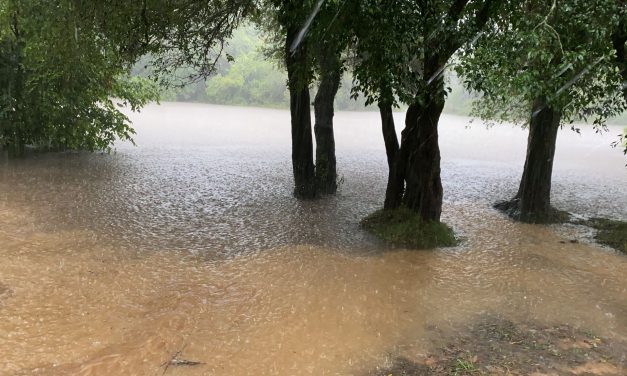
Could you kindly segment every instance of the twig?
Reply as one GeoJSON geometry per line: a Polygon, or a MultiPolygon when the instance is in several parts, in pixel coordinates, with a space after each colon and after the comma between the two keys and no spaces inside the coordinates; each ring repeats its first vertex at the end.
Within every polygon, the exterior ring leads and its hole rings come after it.
{"type": "Polygon", "coordinates": [[[551,7],[548,13],[541,23],[535,26],[533,30],[534,31],[541,26],[543,26],[547,28],[557,39],[562,56],[564,56],[564,51],[560,35],[559,34],[548,22],[549,17],[550,17],[556,8],[556,0],[553,0],[552,6],[551,7]]]}
{"type": "Polygon", "coordinates": [[[179,359],[179,357],[187,346],[186,344],[178,351],[167,361],[160,365],[160,367],[165,367],[162,375],[165,375],[168,370],[170,366],[195,366],[205,364],[204,362],[194,361],[182,359],[179,359]]]}
{"type": "Polygon", "coordinates": [[[160,365],[160,367],[166,366],[162,374],[163,375],[165,375],[168,369],[172,362],[173,361],[179,356],[182,351],[183,350],[180,350],[173,355],[171,359],[167,361],[160,365]]]}

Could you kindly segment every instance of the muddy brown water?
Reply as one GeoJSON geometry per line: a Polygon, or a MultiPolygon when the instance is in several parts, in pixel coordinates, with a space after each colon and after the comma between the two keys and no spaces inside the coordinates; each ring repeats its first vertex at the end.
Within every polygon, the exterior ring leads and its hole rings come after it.
{"type": "MultiPolygon", "coordinates": [[[[490,203],[514,194],[524,158],[525,132],[507,125],[487,130],[480,123],[468,128],[468,119],[447,115],[441,120],[442,170],[445,199],[443,219],[464,239],[459,247],[429,251],[410,251],[389,246],[364,233],[358,226],[359,219],[380,206],[385,188],[386,164],[377,113],[337,113],[338,164],[343,181],[337,196],[304,203],[291,198],[289,117],[286,111],[184,104],[163,104],[132,115],[137,128],[137,147],[120,143],[113,154],[64,153],[32,155],[22,160],[0,160],[0,374],[162,375],[236,375],[359,374],[388,363],[397,354],[422,354],[439,342],[430,327],[441,333],[459,327],[482,315],[493,315],[517,322],[532,320],[550,325],[565,324],[621,340],[627,339],[627,257],[588,241],[590,230],[571,225],[537,226],[514,223],[491,208],[490,203]],[[178,359],[202,362],[194,367],[163,367],[179,351],[178,359]]],[[[609,146],[621,129],[616,127],[601,136],[584,129],[582,137],[566,130],[560,134],[554,172],[553,201],[561,209],[581,215],[627,219],[627,173],[623,153],[609,146]]]]}

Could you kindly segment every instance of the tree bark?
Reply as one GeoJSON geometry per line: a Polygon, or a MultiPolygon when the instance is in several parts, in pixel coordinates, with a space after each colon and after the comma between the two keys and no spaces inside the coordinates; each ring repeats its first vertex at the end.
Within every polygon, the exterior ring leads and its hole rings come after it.
{"type": "Polygon", "coordinates": [[[519,201],[519,212],[518,216],[521,221],[534,223],[552,221],[556,212],[550,205],[551,181],[557,134],[562,113],[549,107],[543,98],[538,98],[534,103],[531,116],[525,165],[517,197],[519,201]]]}
{"type": "Polygon", "coordinates": [[[623,82],[623,95],[626,101],[627,99],[627,53],[626,49],[627,37],[627,26],[625,25],[626,21],[622,19],[615,31],[612,35],[612,43],[614,48],[616,52],[615,62],[620,71],[623,82]]]}
{"type": "Polygon", "coordinates": [[[334,108],[334,100],[339,88],[341,76],[341,68],[339,57],[331,47],[321,52],[320,61],[321,78],[319,87],[314,101],[315,119],[315,124],[314,129],[316,140],[316,162],[315,166],[316,182],[316,192],[322,194],[334,194],[337,190],[337,177],[334,132],[333,126],[334,108]]]}
{"type": "Polygon", "coordinates": [[[443,82],[439,78],[437,83],[430,87],[430,93],[426,104],[415,103],[409,106],[406,119],[406,124],[407,140],[401,148],[408,147],[405,177],[406,186],[403,203],[406,207],[418,213],[423,220],[440,222],[442,208],[443,192],[440,173],[440,152],[438,138],[438,122],[444,106],[444,99],[443,82]]]}
{"type": "Polygon", "coordinates": [[[306,44],[302,42],[294,52],[290,52],[290,47],[299,30],[295,29],[287,32],[285,49],[288,74],[288,84],[290,96],[291,129],[292,141],[292,162],[295,188],[293,193],[297,198],[308,199],[315,197],[315,179],[313,157],[313,146],[311,124],[309,84],[310,76],[307,59],[306,44]]]}
{"type": "Polygon", "coordinates": [[[404,174],[400,173],[399,168],[400,162],[400,150],[399,143],[395,128],[392,108],[391,104],[379,103],[380,117],[381,115],[382,130],[386,152],[389,171],[388,174],[388,180],[384,205],[384,209],[393,209],[400,206],[404,189],[404,174]]]}
{"type": "Polygon", "coordinates": [[[549,107],[544,98],[537,98],[534,102],[530,122],[526,158],[522,176],[518,191],[515,197],[509,201],[497,203],[495,207],[504,211],[511,217],[517,220],[530,223],[547,223],[559,220],[559,212],[553,208],[550,203],[552,170],[558,129],[560,124],[561,112],[549,107]]]}

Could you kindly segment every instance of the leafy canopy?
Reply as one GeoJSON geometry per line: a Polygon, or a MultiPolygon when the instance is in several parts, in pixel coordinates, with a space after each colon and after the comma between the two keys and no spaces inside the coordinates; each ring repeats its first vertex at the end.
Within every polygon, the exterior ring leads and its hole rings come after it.
{"type": "Polygon", "coordinates": [[[614,63],[614,50],[611,43],[611,33],[619,21],[620,2],[613,0],[572,0],[556,2],[528,0],[508,4],[507,11],[491,25],[490,29],[481,36],[474,47],[463,52],[457,70],[465,79],[466,87],[483,95],[474,110],[483,119],[524,123],[528,122],[531,105],[535,99],[541,98],[553,109],[562,112],[562,122],[571,122],[581,119],[592,120],[597,127],[603,127],[608,118],[620,114],[625,108],[625,102],[621,95],[622,81],[618,69],[614,63]]]}
{"type": "Polygon", "coordinates": [[[0,9],[1,25],[11,25],[0,29],[3,89],[0,122],[0,145],[7,146],[19,153],[23,146],[29,144],[57,149],[75,149],[100,150],[108,148],[116,138],[131,139],[133,132],[127,117],[117,107],[126,105],[135,111],[157,95],[154,87],[141,79],[128,79],[128,72],[117,51],[117,46],[104,38],[92,22],[84,17],[69,0],[42,1],[28,0],[8,0],[0,9]]]}

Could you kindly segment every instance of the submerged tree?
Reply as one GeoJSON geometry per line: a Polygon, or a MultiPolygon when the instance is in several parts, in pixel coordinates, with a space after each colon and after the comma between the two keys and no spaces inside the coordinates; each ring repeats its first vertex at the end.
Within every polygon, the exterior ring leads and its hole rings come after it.
{"type": "Polygon", "coordinates": [[[315,169],[313,159],[313,146],[310,107],[310,93],[309,88],[314,76],[308,41],[304,37],[304,27],[307,22],[312,23],[314,14],[310,13],[316,8],[312,1],[280,0],[273,0],[263,6],[267,13],[262,17],[267,26],[278,39],[282,39],[282,47],[278,55],[283,59],[288,75],[288,86],[290,97],[291,132],[292,140],[292,162],[294,181],[294,195],[298,198],[314,198],[316,194],[315,175],[315,169]]]}
{"type": "Polygon", "coordinates": [[[319,83],[314,102],[315,123],[314,128],[316,143],[316,158],[315,162],[316,194],[334,194],[337,189],[337,174],[333,120],[334,116],[334,103],[340,84],[344,70],[344,62],[341,55],[345,49],[348,38],[345,22],[347,15],[345,6],[346,2],[340,3],[336,1],[327,1],[322,4],[310,33],[310,43],[313,54],[314,68],[319,77],[319,83]]]}
{"type": "Polygon", "coordinates": [[[337,189],[337,175],[333,124],[334,112],[334,102],[340,83],[344,68],[342,52],[345,48],[347,36],[344,20],[346,15],[343,11],[346,2],[317,0],[318,1],[273,0],[261,6],[259,22],[280,46],[274,57],[282,60],[288,72],[288,87],[290,95],[290,105],[292,144],[292,161],[295,187],[294,191],[295,197],[309,199],[321,194],[334,194],[337,189]],[[310,88],[317,76],[319,80],[319,86],[314,100],[315,122],[314,130],[316,139],[315,164],[314,158],[310,108],[310,88]]]}
{"type": "Polygon", "coordinates": [[[404,174],[396,172],[401,168],[400,147],[393,116],[393,109],[398,107],[400,103],[406,103],[412,99],[415,87],[412,83],[417,79],[412,72],[412,61],[417,51],[415,31],[418,27],[416,9],[410,2],[384,1],[373,2],[353,2],[351,23],[352,39],[350,55],[354,78],[353,97],[365,96],[367,105],[376,104],[379,109],[388,166],[388,180],[383,209],[396,209],[400,204],[404,190],[404,174]]]}
{"type": "Polygon", "coordinates": [[[490,19],[496,15],[502,2],[488,0],[473,2],[463,0],[418,2],[383,0],[358,2],[356,14],[358,26],[361,19],[365,21],[356,34],[357,56],[356,78],[362,88],[366,88],[371,102],[377,102],[381,109],[384,134],[391,172],[386,195],[386,208],[391,209],[403,206],[416,213],[425,221],[440,221],[443,195],[440,174],[440,153],[438,139],[438,125],[446,97],[443,73],[456,51],[469,43],[483,30],[490,19]],[[400,145],[397,151],[390,108],[395,103],[394,95],[408,105],[400,145]],[[377,27],[369,29],[369,22],[374,22],[377,27]]]}
{"type": "Polygon", "coordinates": [[[482,118],[528,123],[529,131],[526,160],[518,192],[513,199],[495,205],[516,219],[527,222],[552,222],[563,216],[550,206],[551,179],[557,133],[560,126],[580,119],[591,120],[597,129],[603,129],[608,118],[620,113],[626,107],[621,91],[622,80],[614,62],[616,54],[611,42],[611,34],[619,20],[620,8],[615,0],[571,0],[558,3],[532,0],[511,4],[506,17],[500,18],[494,28],[480,38],[475,48],[464,55],[458,71],[465,76],[467,87],[484,95],[476,108],[482,118]]]}

